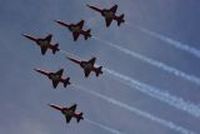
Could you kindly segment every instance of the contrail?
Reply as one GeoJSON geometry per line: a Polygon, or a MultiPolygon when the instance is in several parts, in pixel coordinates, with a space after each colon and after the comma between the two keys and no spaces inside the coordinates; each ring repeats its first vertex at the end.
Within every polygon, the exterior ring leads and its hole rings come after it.
{"type": "Polygon", "coordinates": [[[155,60],[144,56],[140,54],[133,51],[131,51],[125,48],[121,47],[118,45],[116,45],[112,43],[101,39],[97,37],[93,37],[93,38],[106,44],[122,52],[124,52],[124,53],[136,58],[145,62],[161,69],[169,73],[172,73],[174,75],[182,78],[198,85],[200,85],[200,78],[197,77],[193,75],[189,75],[184,72],[181,71],[175,68],[169,66],[164,63],[155,60]]]}
{"type": "Polygon", "coordinates": [[[124,109],[134,113],[135,114],[136,114],[145,118],[149,119],[154,122],[158,122],[157,123],[169,128],[173,130],[182,134],[194,134],[196,133],[192,131],[185,128],[181,126],[179,126],[170,121],[165,120],[150,114],[151,113],[149,113],[142,111],[141,110],[134,107],[130,106],[126,104],[116,100],[110,97],[108,97],[104,95],[98,93],[94,91],[88,90],[83,87],[75,85],[74,87],[78,88],[78,89],[88,93],[97,97],[106,101],[111,104],[116,105],[124,109]]]}
{"type": "Polygon", "coordinates": [[[72,53],[66,51],[62,49],[60,49],[60,52],[66,55],[71,56],[78,58],[80,58],[80,57],[72,53]]]}
{"type": "Polygon", "coordinates": [[[191,115],[195,117],[200,117],[200,108],[196,105],[190,102],[187,102],[182,99],[182,98],[174,96],[167,92],[157,88],[151,86],[138,81],[134,79],[116,72],[110,69],[106,68],[104,68],[104,72],[105,71],[114,76],[123,80],[123,83],[141,92],[159,100],[162,102],[164,102],[178,109],[186,112],[191,115]]]}
{"type": "MultiPolygon", "coordinates": [[[[110,69],[106,68],[104,68],[104,71],[106,71],[114,76],[123,80],[123,83],[143,93],[159,100],[159,101],[167,103],[169,105],[174,107],[178,109],[186,112],[191,115],[195,117],[200,117],[200,110],[199,106],[196,105],[192,103],[187,101],[187,102],[182,98],[172,95],[169,93],[165,91],[162,91],[162,90],[151,86],[138,81],[132,78],[121,74],[110,69]]],[[[73,54],[62,50],[65,54],[73,55],[74,56],[78,58],[80,57],[78,56],[73,54]]]]}
{"type": "Polygon", "coordinates": [[[137,27],[137,29],[138,29],[142,32],[152,36],[153,37],[157,38],[175,47],[179,49],[187,52],[197,57],[198,58],[200,58],[200,50],[197,49],[186,44],[180,43],[182,42],[177,41],[165,36],[155,32],[153,32],[149,30],[142,27],[137,27]]]}
{"type": "MultiPolygon", "coordinates": [[[[196,105],[189,102],[185,102],[182,98],[179,98],[175,96],[170,95],[169,93],[160,91],[160,90],[150,86],[137,81],[127,76],[125,76],[114,71],[106,68],[104,68],[104,70],[116,77],[117,77],[125,81],[127,83],[123,83],[128,85],[134,88],[141,92],[142,92],[154,98],[156,98],[161,101],[165,102],[170,105],[187,112],[196,117],[199,117],[200,115],[200,110],[196,105]]],[[[169,122],[159,118],[157,118],[147,113],[145,115],[145,112],[140,112],[136,114],[138,114],[147,118],[151,119],[151,120],[162,124],[170,128],[180,132],[184,134],[195,134],[195,133],[181,127],[177,126],[171,122],[169,122]]],[[[63,53],[73,55],[77,57],[79,56],[69,53],[63,50],[63,53]]],[[[122,103],[121,107],[126,107],[127,109],[127,105],[122,103]]],[[[75,85],[75,87],[78,87],[78,88],[83,90],[85,88],[82,88],[75,85]]],[[[133,110],[135,108],[131,109],[136,112],[137,112],[137,109],[133,110]]],[[[94,92],[90,91],[92,92],[89,93],[95,95],[94,92]]],[[[113,104],[117,105],[114,100],[113,104]]],[[[99,97],[102,98],[101,94],[99,97]]],[[[87,90],[84,91],[88,92],[87,90]]],[[[129,107],[128,110],[130,110],[129,107]]]]}
{"type": "Polygon", "coordinates": [[[96,126],[109,132],[115,134],[125,134],[117,130],[104,125],[95,121],[93,121],[87,118],[84,119],[84,120],[91,124],[96,126]]]}

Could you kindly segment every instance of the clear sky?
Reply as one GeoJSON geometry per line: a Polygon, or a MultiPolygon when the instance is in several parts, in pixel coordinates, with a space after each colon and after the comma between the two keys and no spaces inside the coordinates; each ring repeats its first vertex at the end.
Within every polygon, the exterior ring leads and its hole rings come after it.
{"type": "Polygon", "coordinates": [[[52,103],[69,106],[75,103],[78,104],[77,111],[82,111],[87,119],[127,134],[186,134],[191,131],[197,134],[200,133],[200,87],[199,83],[200,73],[200,58],[194,52],[200,50],[200,31],[199,27],[200,21],[200,0],[125,0],[121,1],[117,0],[110,1],[106,0],[42,0],[38,1],[32,0],[0,0],[0,43],[1,47],[0,52],[0,86],[0,134],[56,134],[109,134],[110,132],[85,120],[77,124],[75,120],[71,120],[71,124],[66,125],[64,117],[58,112],[48,107],[47,104],[52,103]],[[50,33],[54,34],[53,42],[58,42],[61,48],[66,51],[77,55],[83,59],[88,59],[94,56],[97,56],[97,64],[113,70],[118,73],[124,75],[123,78],[109,73],[105,69],[103,75],[97,78],[93,75],[85,80],[82,70],[76,65],[67,60],[64,53],[59,53],[52,55],[49,51],[44,57],[40,53],[40,49],[30,41],[20,35],[24,33],[31,34],[38,37],[43,37],[50,33]],[[78,89],[71,86],[65,89],[62,85],[58,85],[57,91],[53,89],[50,81],[46,78],[33,71],[33,68],[40,68],[55,71],[61,68],[65,69],[64,75],[70,76],[72,83],[84,87],[89,91],[93,91],[117,100],[118,102],[114,104],[107,99],[103,99],[78,89]],[[86,41],[81,37],[77,42],[73,42],[71,33],[66,29],[55,24],[54,19],[59,19],[69,22],[77,22],[84,18],[86,22],[86,28],[91,28],[94,36],[101,39],[101,42],[93,38],[86,41]],[[102,17],[97,13],[87,8],[86,4],[96,5],[100,7],[110,7],[117,3],[119,7],[117,14],[125,13],[125,18],[127,23],[118,27],[115,22],[108,28],[105,27],[105,23],[102,17]],[[134,52],[144,56],[141,59],[130,55],[134,52]],[[117,49],[108,45],[109,42],[122,48],[117,49]],[[173,122],[176,126],[171,128],[168,122],[173,122]],[[146,114],[139,114],[132,109],[138,110],[146,114]],[[138,85],[132,80],[137,80],[140,84],[138,85]],[[164,63],[164,67],[159,65],[160,62],[164,63]],[[182,128],[186,131],[179,130],[177,126],[182,128]],[[140,28],[145,28],[148,32],[143,30],[140,28]],[[121,49],[126,48],[128,52],[121,49]],[[150,61],[143,58],[150,58],[150,61]],[[170,71],[170,68],[177,69],[170,71]],[[122,106],[120,103],[127,104],[122,106]],[[161,122],[155,119],[163,120],[161,122]],[[192,47],[194,51],[190,51],[192,47]],[[148,85],[140,85],[144,83],[148,85]]]}

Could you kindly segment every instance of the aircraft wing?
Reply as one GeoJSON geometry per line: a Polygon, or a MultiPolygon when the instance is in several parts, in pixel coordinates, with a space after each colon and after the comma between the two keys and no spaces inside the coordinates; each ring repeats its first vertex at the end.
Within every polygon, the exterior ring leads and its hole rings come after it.
{"type": "Polygon", "coordinates": [[[118,7],[119,6],[115,5],[110,9],[113,13],[116,13],[118,7]]]}
{"type": "Polygon", "coordinates": [[[108,27],[109,27],[113,20],[112,18],[105,18],[107,28],[108,27]]]}
{"type": "Polygon", "coordinates": [[[96,58],[94,57],[87,62],[92,63],[90,64],[94,65],[96,61],[96,58]]]}
{"type": "Polygon", "coordinates": [[[84,69],[84,71],[85,77],[89,77],[89,76],[91,72],[92,71],[88,69],[84,69]]]}
{"type": "Polygon", "coordinates": [[[52,35],[50,34],[44,39],[46,40],[50,43],[52,39],[52,35]]]}
{"type": "Polygon", "coordinates": [[[76,110],[77,104],[75,104],[71,106],[68,110],[72,110],[74,113],[76,110]]]}
{"type": "Polygon", "coordinates": [[[60,76],[62,76],[64,71],[64,69],[61,69],[57,71],[56,74],[60,76]]]}
{"type": "Polygon", "coordinates": [[[81,20],[77,25],[82,29],[84,24],[84,20],[81,20]]]}
{"type": "Polygon", "coordinates": [[[48,48],[46,47],[41,47],[41,51],[42,55],[46,55],[45,54],[48,48]]]}
{"type": "Polygon", "coordinates": [[[81,33],[76,32],[73,32],[73,37],[75,42],[77,40],[80,34],[81,33]]]}
{"type": "Polygon", "coordinates": [[[52,80],[52,84],[55,89],[59,83],[59,81],[56,81],[52,80]]]}
{"type": "Polygon", "coordinates": [[[73,116],[67,116],[66,114],[65,119],[66,117],[66,123],[69,123],[71,121],[72,117],[73,116]]]}

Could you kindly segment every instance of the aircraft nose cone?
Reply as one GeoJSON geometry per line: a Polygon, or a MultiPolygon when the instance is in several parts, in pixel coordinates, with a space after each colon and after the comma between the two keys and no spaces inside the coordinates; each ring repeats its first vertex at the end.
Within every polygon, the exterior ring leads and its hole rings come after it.
{"type": "Polygon", "coordinates": [[[51,104],[47,104],[47,105],[51,107],[51,104]]]}
{"type": "Polygon", "coordinates": [[[65,57],[71,61],[73,61],[73,59],[67,56],[65,57]]]}
{"type": "Polygon", "coordinates": [[[33,70],[38,72],[39,70],[36,68],[33,69],[33,70]]]}
{"type": "Polygon", "coordinates": [[[52,104],[47,104],[48,106],[54,108],[54,105],[52,104]]]}

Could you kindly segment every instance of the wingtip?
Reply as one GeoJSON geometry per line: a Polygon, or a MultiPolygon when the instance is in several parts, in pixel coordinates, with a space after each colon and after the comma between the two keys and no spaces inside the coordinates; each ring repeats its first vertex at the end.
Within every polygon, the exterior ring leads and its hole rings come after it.
{"type": "Polygon", "coordinates": [[[78,38],[77,39],[73,39],[74,42],[77,42],[78,38]]]}
{"type": "Polygon", "coordinates": [[[48,36],[52,36],[53,38],[53,34],[52,33],[48,33],[48,36]]]}
{"type": "Polygon", "coordinates": [[[81,22],[85,22],[85,20],[83,19],[81,19],[81,22]]]}

